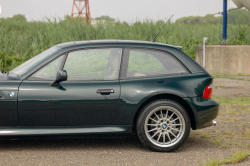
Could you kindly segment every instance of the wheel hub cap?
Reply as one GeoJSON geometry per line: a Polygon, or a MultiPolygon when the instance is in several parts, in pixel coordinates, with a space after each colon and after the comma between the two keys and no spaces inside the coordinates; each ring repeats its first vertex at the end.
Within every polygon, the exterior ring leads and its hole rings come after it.
{"type": "Polygon", "coordinates": [[[165,128],[170,127],[166,124],[163,124],[162,127],[163,129],[167,129],[165,128]]]}

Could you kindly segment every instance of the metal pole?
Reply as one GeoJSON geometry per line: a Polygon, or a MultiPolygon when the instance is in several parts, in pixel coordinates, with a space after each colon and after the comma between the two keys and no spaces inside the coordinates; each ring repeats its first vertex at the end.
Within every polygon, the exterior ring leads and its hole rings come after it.
{"type": "Polygon", "coordinates": [[[223,0],[223,39],[222,44],[227,44],[227,0],[223,0]]]}
{"type": "Polygon", "coordinates": [[[206,68],[206,42],[208,38],[206,36],[203,40],[203,67],[206,68]]]}

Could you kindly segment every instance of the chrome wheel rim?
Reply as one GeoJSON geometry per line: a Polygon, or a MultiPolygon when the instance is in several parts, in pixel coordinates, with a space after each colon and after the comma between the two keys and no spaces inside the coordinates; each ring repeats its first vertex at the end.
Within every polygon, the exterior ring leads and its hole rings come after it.
{"type": "Polygon", "coordinates": [[[147,138],[154,144],[161,147],[169,147],[174,145],[180,141],[184,134],[185,128],[185,121],[183,116],[176,108],[169,106],[162,106],[155,108],[147,115],[144,126],[147,138]]]}

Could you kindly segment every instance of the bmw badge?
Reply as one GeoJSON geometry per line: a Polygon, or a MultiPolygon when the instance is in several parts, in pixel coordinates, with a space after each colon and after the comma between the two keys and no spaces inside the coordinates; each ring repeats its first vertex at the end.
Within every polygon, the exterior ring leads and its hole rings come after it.
{"type": "Polygon", "coordinates": [[[11,98],[15,96],[15,92],[11,91],[10,93],[9,91],[9,95],[11,98]]]}

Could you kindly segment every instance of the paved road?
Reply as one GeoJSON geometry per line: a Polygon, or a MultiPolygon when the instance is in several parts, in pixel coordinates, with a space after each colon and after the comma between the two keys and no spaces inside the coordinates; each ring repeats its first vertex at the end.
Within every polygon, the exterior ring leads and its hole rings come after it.
{"type": "Polygon", "coordinates": [[[191,134],[190,138],[182,148],[173,153],[164,153],[152,152],[145,148],[143,146],[134,134],[130,137],[117,139],[113,138],[70,138],[58,139],[54,138],[46,139],[38,139],[4,140],[0,140],[0,166],[13,165],[64,165],[201,165],[203,161],[208,161],[211,157],[216,158],[220,157],[222,158],[229,157],[232,152],[231,150],[219,149],[205,139],[197,138],[191,134]]]}

